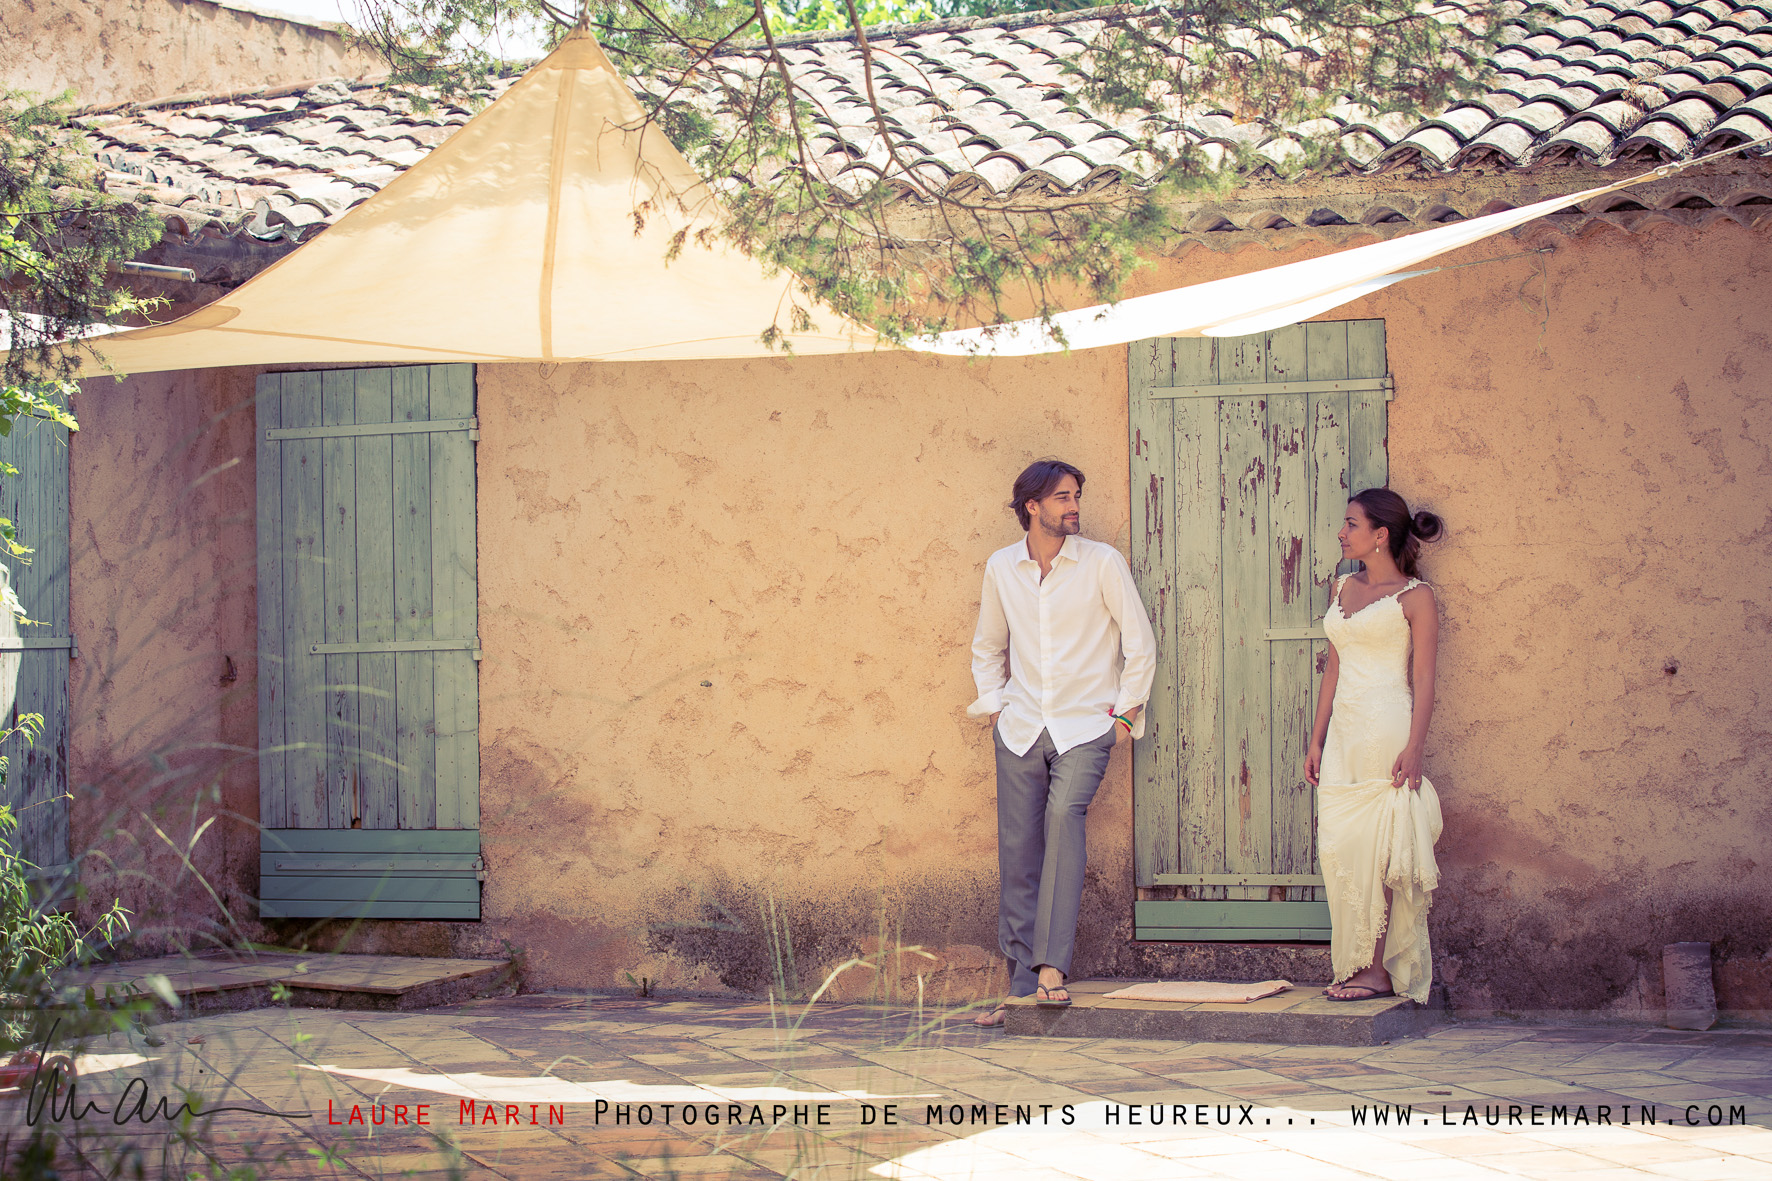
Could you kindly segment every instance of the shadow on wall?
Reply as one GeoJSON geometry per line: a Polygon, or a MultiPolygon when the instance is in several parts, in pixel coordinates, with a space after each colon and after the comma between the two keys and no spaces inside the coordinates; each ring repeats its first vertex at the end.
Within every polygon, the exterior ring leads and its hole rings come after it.
{"type": "Polygon", "coordinates": [[[645,949],[650,961],[670,966],[672,974],[753,994],[801,1000],[822,989],[830,1000],[943,1005],[970,1003],[1002,994],[1008,976],[995,947],[995,882],[963,870],[942,881],[922,880],[885,889],[857,887],[840,898],[792,898],[792,883],[751,884],[716,876],[699,888],[684,887],[660,902],[646,924],[645,949]]]}

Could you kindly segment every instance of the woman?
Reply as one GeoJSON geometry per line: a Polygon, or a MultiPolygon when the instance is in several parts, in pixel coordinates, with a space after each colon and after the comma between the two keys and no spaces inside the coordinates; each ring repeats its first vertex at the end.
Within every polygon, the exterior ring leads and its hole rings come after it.
{"type": "Polygon", "coordinates": [[[1438,622],[1434,592],[1415,576],[1420,544],[1441,536],[1440,518],[1426,511],[1412,514],[1403,498],[1387,489],[1367,489],[1352,497],[1339,536],[1343,558],[1360,561],[1362,570],[1337,580],[1323,626],[1330,642],[1306,766],[1306,779],[1318,789],[1319,849],[1332,921],[1332,962],[1336,983],[1323,994],[1333,1001],[1351,1001],[1400,995],[1425,1003],[1432,979],[1426,916],[1439,875],[1432,848],[1442,829],[1438,796],[1422,774],[1424,744],[1433,709],[1438,622]]]}

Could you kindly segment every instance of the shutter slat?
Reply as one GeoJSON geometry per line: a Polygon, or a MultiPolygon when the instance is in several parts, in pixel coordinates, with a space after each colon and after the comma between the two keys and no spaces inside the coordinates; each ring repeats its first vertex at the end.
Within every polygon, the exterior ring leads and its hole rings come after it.
{"type": "Polygon", "coordinates": [[[443,855],[477,855],[480,851],[480,834],[475,830],[263,829],[259,845],[262,852],[276,854],[333,854],[357,856],[407,854],[443,855]]]}
{"type": "MultiPolygon", "coordinates": [[[[394,567],[393,436],[363,435],[355,438],[357,493],[357,571],[358,643],[390,642],[394,637],[394,567]]],[[[357,656],[359,747],[358,773],[362,826],[367,829],[398,828],[399,794],[395,761],[397,757],[395,657],[392,653],[359,652],[357,656]]],[[[389,369],[356,370],[356,423],[389,424],[392,412],[392,383],[389,369]]]]}
{"type": "MultiPolygon", "coordinates": [[[[1268,493],[1270,504],[1268,638],[1277,628],[1307,628],[1311,625],[1310,556],[1311,552],[1309,402],[1305,396],[1282,396],[1268,399],[1268,493]]],[[[1310,712],[1312,672],[1309,639],[1287,639],[1267,643],[1270,670],[1271,772],[1268,782],[1272,823],[1271,866],[1274,874],[1310,874],[1313,855],[1313,789],[1303,775],[1313,719],[1310,712]]],[[[1305,376],[1308,366],[1307,335],[1302,325],[1273,331],[1269,347],[1268,374],[1271,382],[1287,382],[1305,376]]],[[[1302,887],[1286,883],[1286,898],[1299,901],[1302,887]]]]}
{"type": "MultiPolygon", "coordinates": [[[[1312,559],[1312,620],[1321,620],[1325,615],[1338,571],[1344,566],[1334,537],[1340,530],[1349,494],[1347,432],[1349,397],[1347,391],[1312,395],[1311,477],[1312,559]]],[[[1346,321],[1306,325],[1308,372],[1325,380],[1348,377],[1348,325],[1346,321]]],[[[1328,644],[1326,638],[1312,642],[1309,709],[1314,720],[1322,671],[1326,667],[1328,644]]],[[[1322,872],[1315,842],[1317,797],[1313,790],[1311,871],[1322,872]]],[[[1313,891],[1318,899],[1326,895],[1313,891]]]]}
{"type": "Polygon", "coordinates": [[[358,902],[354,901],[286,900],[260,899],[260,913],[263,918],[304,918],[441,920],[477,920],[480,916],[480,904],[477,896],[471,900],[458,902],[393,901],[358,902]]]}
{"type": "Polygon", "coordinates": [[[1175,871],[1178,865],[1181,801],[1178,758],[1181,717],[1178,700],[1175,571],[1169,548],[1174,543],[1174,412],[1169,401],[1139,397],[1141,386],[1168,382],[1174,369],[1174,344],[1159,338],[1132,344],[1129,362],[1130,399],[1129,438],[1133,521],[1131,567],[1157,641],[1157,668],[1145,714],[1146,737],[1134,744],[1134,826],[1136,886],[1152,886],[1156,875],[1175,871]]]}
{"type": "Polygon", "coordinates": [[[285,799],[284,706],[285,671],[282,584],[283,578],[281,445],[268,439],[266,431],[280,427],[283,378],[279,373],[259,376],[255,404],[257,436],[256,455],[256,488],[258,611],[258,687],[260,824],[278,829],[290,823],[285,799]]]}
{"type": "MultiPolygon", "coordinates": [[[[432,435],[432,500],[433,598],[438,635],[460,636],[477,634],[477,574],[474,500],[473,443],[463,435],[432,435]]],[[[478,819],[477,667],[469,652],[439,652],[434,659],[437,749],[437,827],[447,829],[477,827],[478,819]]],[[[473,416],[472,369],[466,365],[431,367],[433,413],[440,418],[473,416]]]]}
{"type": "MultiPolygon", "coordinates": [[[[293,440],[282,444],[283,528],[281,539],[283,562],[285,693],[285,794],[287,824],[321,829],[329,825],[326,754],[325,659],[307,654],[306,645],[325,634],[325,592],[321,534],[323,515],[322,486],[322,440],[293,440]]],[[[285,425],[318,426],[321,415],[321,373],[306,372],[283,375],[282,419],[285,425]]]]}
{"type": "Polygon", "coordinates": [[[338,910],[342,914],[359,914],[364,904],[387,903],[477,903],[480,886],[477,877],[470,875],[449,876],[438,874],[406,876],[393,874],[294,873],[261,875],[261,900],[267,903],[281,903],[286,910],[290,903],[306,901],[346,904],[338,910]]]}
{"type": "MultiPolygon", "coordinates": [[[[1269,663],[1266,638],[1269,581],[1266,398],[1244,397],[1218,401],[1222,432],[1221,479],[1224,508],[1222,529],[1224,625],[1224,676],[1223,685],[1225,870],[1231,872],[1271,872],[1271,766],[1269,663]]],[[[1223,384],[1263,382],[1266,370],[1265,335],[1222,341],[1218,376],[1223,384]]]]}
{"type": "MultiPolygon", "coordinates": [[[[1387,406],[1385,397],[1380,391],[1367,390],[1350,393],[1350,416],[1352,427],[1349,456],[1350,470],[1350,492],[1386,485],[1388,473],[1387,446],[1387,406]]],[[[1386,369],[1384,322],[1380,320],[1349,321],[1348,330],[1349,377],[1381,377],[1386,369]]]]}
{"type": "MultiPolygon", "coordinates": [[[[413,434],[392,439],[394,521],[395,639],[415,642],[433,639],[431,485],[431,435],[413,434]]],[[[399,828],[420,830],[436,826],[436,762],[434,670],[435,656],[429,651],[395,655],[395,729],[399,828]]],[[[392,371],[393,417],[398,421],[427,420],[431,414],[430,369],[413,366],[392,371]]]]}
{"type": "MultiPolygon", "coordinates": [[[[324,512],[321,543],[324,565],[325,618],[323,640],[333,643],[353,644],[359,634],[356,587],[357,488],[354,439],[334,436],[320,439],[324,512]]],[[[326,727],[326,765],[327,827],[347,828],[361,823],[358,656],[352,652],[324,655],[326,727]]],[[[322,375],[323,425],[348,425],[355,419],[355,371],[332,371],[322,375]]]]}
{"type": "Polygon", "coordinates": [[[1135,904],[1135,922],[1140,938],[1173,937],[1152,934],[1152,929],[1186,929],[1218,932],[1194,938],[1228,938],[1271,939],[1312,937],[1284,932],[1322,931],[1316,938],[1327,940],[1330,924],[1328,906],[1325,902],[1220,901],[1173,900],[1169,901],[1140,901],[1135,904]]]}
{"type": "MultiPolygon", "coordinates": [[[[1173,402],[1174,487],[1171,544],[1176,603],[1175,641],[1180,739],[1176,771],[1181,800],[1176,865],[1179,872],[1208,873],[1225,870],[1223,748],[1221,687],[1223,676],[1223,593],[1221,547],[1221,441],[1217,402],[1205,400],[1173,402]]],[[[1220,341],[1185,338],[1174,342],[1174,380],[1191,382],[1216,380],[1220,341]]],[[[1205,887],[1198,897],[1223,898],[1223,887],[1205,887]]]]}

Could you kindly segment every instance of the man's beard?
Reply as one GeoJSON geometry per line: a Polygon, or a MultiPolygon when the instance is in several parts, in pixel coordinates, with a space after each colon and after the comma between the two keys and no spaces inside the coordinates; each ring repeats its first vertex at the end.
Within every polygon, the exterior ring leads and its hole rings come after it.
{"type": "Polygon", "coordinates": [[[1080,517],[1068,519],[1062,514],[1052,518],[1041,514],[1039,519],[1044,530],[1051,535],[1066,536],[1080,532],[1080,517]]]}

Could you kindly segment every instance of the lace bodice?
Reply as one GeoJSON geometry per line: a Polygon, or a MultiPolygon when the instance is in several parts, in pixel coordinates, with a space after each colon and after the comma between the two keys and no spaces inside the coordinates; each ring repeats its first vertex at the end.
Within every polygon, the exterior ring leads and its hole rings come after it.
{"type": "Polygon", "coordinates": [[[1409,665],[1411,650],[1411,631],[1399,600],[1401,595],[1424,583],[1412,577],[1402,588],[1371,603],[1348,616],[1341,607],[1341,591],[1349,575],[1338,580],[1324,623],[1325,634],[1335,647],[1340,662],[1335,701],[1338,707],[1345,702],[1411,700],[1409,665]]]}

